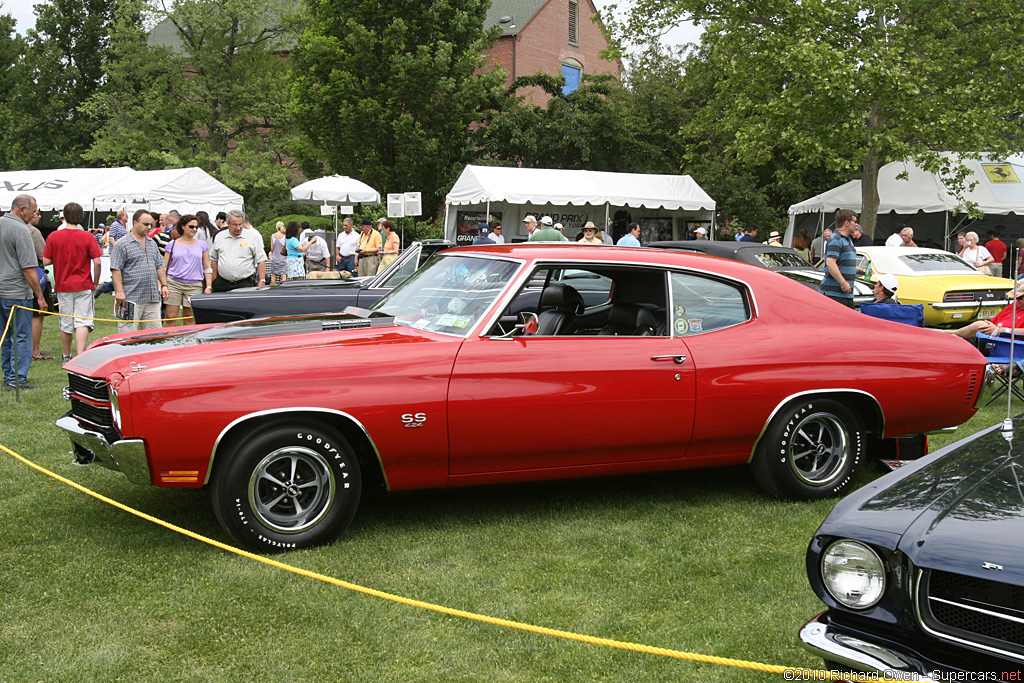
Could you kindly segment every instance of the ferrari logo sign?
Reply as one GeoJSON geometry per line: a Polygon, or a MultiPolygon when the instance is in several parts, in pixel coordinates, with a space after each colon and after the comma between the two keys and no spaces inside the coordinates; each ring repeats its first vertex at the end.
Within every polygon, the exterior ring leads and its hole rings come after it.
{"type": "Polygon", "coordinates": [[[989,182],[996,184],[1019,184],[1020,181],[1011,164],[981,164],[988,178],[989,182]]]}

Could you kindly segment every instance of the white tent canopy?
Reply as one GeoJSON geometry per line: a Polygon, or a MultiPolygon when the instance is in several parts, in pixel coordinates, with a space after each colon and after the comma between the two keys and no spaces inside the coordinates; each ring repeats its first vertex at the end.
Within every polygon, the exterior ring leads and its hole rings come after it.
{"type": "Polygon", "coordinates": [[[146,208],[162,213],[174,209],[183,214],[204,210],[212,217],[222,211],[239,210],[243,209],[243,197],[199,168],[191,168],[139,171],[126,178],[113,181],[98,190],[92,201],[96,209],[111,210],[125,207],[130,213],[133,209],[146,208]]]}
{"type": "MultiPolygon", "coordinates": [[[[885,236],[885,229],[897,219],[882,221],[883,216],[894,213],[917,230],[930,228],[933,234],[942,225],[941,233],[933,236],[947,240],[950,232],[949,214],[966,211],[965,201],[973,202],[986,215],[1024,214],[1024,160],[1018,157],[1005,161],[963,160],[971,171],[966,184],[974,183],[973,189],[964,192],[962,201],[953,195],[938,175],[927,171],[910,161],[888,163],[880,169],[878,179],[880,229],[875,236],[885,236]],[[937,215],[912,219],[917,213],[937,215]],[[905,173],[907,179],[896,177],[905,173]]],[[[836,209],[848,208],[858,212],[862,210],[861,180],[854,180],[789,207],[790,220],[785,243],[790,244],[798,224],[806,225],[803,214],[815,214],[815,235],[830,223],[836,209]]]]}
{"type": "Polygon", "coordinates": [[[360,181],[350,177],[341,175],[331,175],[307,181],[291,189],[291,200],[302,203],[320,205],[366,204],[375,204],[380,203],[380,194],[370,186],[360,181]]]}
{"type": "Polygon", "coordinates": [[[670,221],[676,231],[675,223],[682,218],[698,219],[710,224],[717,204],[690,176],[619,173],[581,170],[538,169],[468,165],[446,197],[445,235],[450,239],[456,239],[458,218],[450,207],[471,207],[482,211],[482,216],[493,216],[492,209],[500,212],[508,237],[524,238],[519,221],[530,211],[553,214],[556,222],[562,219],[574,235],[578,222],[587,219],[602,223],[601,217],[587,212],[571,211],[569,207],[592,207],[602,209],[604,227],[608,229],[611,213],[618,209],[645,209],[649,219],[670,221]]]}
{"type": "Polygon", "coordinates": [[[124,167],[105,169],[56,169],[0,172],[0,210],[6,211],[10,210],[14,198],[22,193],[34,196],[41,211],[62,210],[65,204],[74,201],[88,209],[97,190],[110,184],[119,182],[136,173],[132,169],[124,167]]]}
{"type": "Polygon", "coordinates": [[[197,168],[138,171],[125,167],[108,169],[61,169],[0,172],[0,209],[9,210],[14,197],[20,194],[31,194],[37,201],[42,211],[61,210],[68,202],[77,202],[87,210],[103,210],[147,208],[160,212],[176,209],[183,214],[205,209],[213,217],[217,212],[243,208],[243,198],[202,170],[197,168]]]}
{"type": "Polygon", "coordinates": [[[615,206],[714,211],[716,204],[697,184],[690,176],[618,173],[578,170],[537,169],[476,166],[468,165],[445,199],[450,206],[502,201],[514,204],[533,204],[615,206]]]}

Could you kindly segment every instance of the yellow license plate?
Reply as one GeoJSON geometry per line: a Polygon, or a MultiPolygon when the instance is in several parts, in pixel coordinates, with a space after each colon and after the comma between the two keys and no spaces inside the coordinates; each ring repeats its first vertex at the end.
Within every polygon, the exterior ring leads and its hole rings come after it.
{"type": "Polygon", "coordinates": [[[1000,308],[982,308],[978,315],[978,320],[985,320],[989,319],[993,317],[999,312],[1000,308]]]}

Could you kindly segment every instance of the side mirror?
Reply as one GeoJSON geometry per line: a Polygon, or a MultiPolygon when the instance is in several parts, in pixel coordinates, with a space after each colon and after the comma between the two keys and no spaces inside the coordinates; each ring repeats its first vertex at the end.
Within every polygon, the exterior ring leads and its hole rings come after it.
{"type": "Polygon", "coordinates": [[[539,330],[539,319],[536,313],[528,312],[520,312],[518,315],[518,322],[509,332],[492,338],[497,339],[511,339],[517,336],[523,336],[536,334],[539,330]]]}

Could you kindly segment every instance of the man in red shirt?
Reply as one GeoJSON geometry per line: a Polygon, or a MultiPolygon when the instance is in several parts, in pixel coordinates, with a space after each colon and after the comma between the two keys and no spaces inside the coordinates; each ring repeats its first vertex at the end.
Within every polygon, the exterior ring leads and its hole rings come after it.
{"type": "Polygon", "coordinates": [[[63,349],[63,362],[71,360],[71,340],[76,340],[76,353],[81,354],[87,346],[89,333],[94,327],[94,290],[99,280],[101,271],[101,249],[92,235],[81,228],[85,213],[80,205],[72,202],[64,206],[64,216],[67,224],[65,228],[54,232],[47,240],[43,255],[43,265],[53,264],[55,284],[61,317],[60,326],[63,349]],[[90,262],[93,270],[90,275],[90,262]]]}
{"type": "Polygon", "coordinates": [[[994,229],[988,232],[989,241],[985,243],[985,247],[993,257],[994,261],[989,266],[992,276],[997,277],[1002,277],[1003,268],[1003,264],[1007,251],[1007,246],[1003,241],[998,238],[998,234],[994,229]]]}

